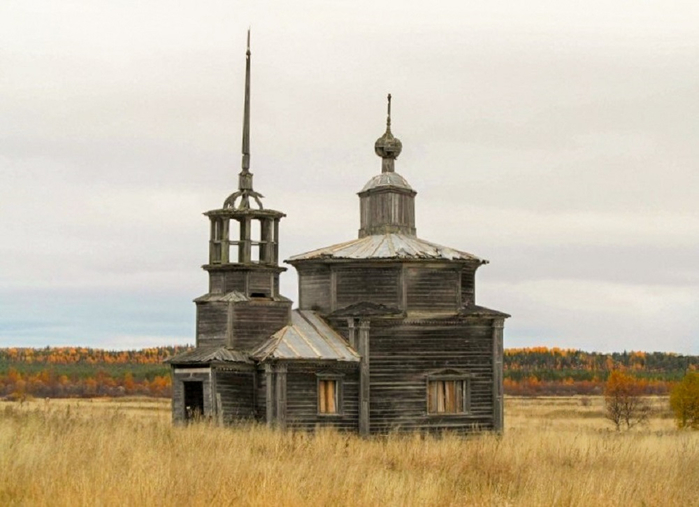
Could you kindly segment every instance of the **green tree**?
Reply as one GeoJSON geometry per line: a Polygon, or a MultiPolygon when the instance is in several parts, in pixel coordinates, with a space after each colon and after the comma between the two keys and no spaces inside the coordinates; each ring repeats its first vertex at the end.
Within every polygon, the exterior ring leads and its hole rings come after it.
{"type": "Polygon", "coordinates": [[[678,428],[690,428],[694,430],[699,429],[699,373],[691,372],[686,375],[672,390],[670,396],[670,405],[675,415],[675,418],[678,428]]]}

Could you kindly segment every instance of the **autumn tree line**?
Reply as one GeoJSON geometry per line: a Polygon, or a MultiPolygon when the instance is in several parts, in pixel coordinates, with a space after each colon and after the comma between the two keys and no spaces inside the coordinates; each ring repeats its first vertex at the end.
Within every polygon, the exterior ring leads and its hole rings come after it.
{"type": "Polygon", "coordinates": [[[27,396],[40,397],[111,397],[138,395],[156,397],[171,397],[170,367],[162,361],[191,348],[184,346],[170,346],[136,350],[114,351],[82,347],[0,348],[0,397],[21,399],[27,396]]]}
{"type": "Polygon", "coordinates": [[[504,386],[506,394],[525,396],[552,395],[604,395],[606,381],[612,372],[622,372],[634,379],[637,390],[646,395],[665,395],[690,372],[699,372],[699,356],[695,356],[660,352],[641,352],[637,351],[608,353],[587,352],[579,350],[541,347],[506,349],[504,357],[504,386]]]}
{"type": "MultiPolygon", "coordinates": [[[[0,397],[20,398],[25,396],[44,397],[89,397],[139,395],[168,398],[171,394],[171,381],[169,367],[162,361],[191,348],[186,346],[170,346],[136,350],[114,351],[81,347],[0,348],[0,397]]],[[[504,360],[504,385],[506,394],[525,396],[552,395],[602,395],[611,372],[620,371],[634,378],[637,390],[644,394],[667,394],[689,372],[699,372],[699,357],[668,353],[625,352],[608,354],[556,348],[536,347],[506,350],[504,360]]]]}

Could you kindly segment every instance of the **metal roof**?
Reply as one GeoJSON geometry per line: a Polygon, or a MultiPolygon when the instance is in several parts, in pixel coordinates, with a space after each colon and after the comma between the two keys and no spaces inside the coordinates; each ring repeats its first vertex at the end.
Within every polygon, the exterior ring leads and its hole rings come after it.
{"type": "Polygon", "coordinates": [[[237,351],[223,347],[197,347],[197,348],[169,358],[164,362],[172,364],[206,364],[214,362],[221,362],[252,363],[247,355],[237,351]]]}
{"type": "Polygon", "coordinates": [[[273,335],[270,339],[251,354],[255,359],[262,360],[269,358],[276,359],[319,360],[329,360],[359,362],[359,356],[345,341],[341,336],[337,333],[321,318],[314,312],[310,311],[294,310],[291,315],[291,324],[286,326],[273,335]]]}
{"type": "Polygon", "coordinates": [[[383,187],[389,187],[389,186],[401,188],[409,190],[413,190],[404,177],[395,172],[385,172],[375,176],[365,185],[360,193],[376,188],[383,187]]]}
{"type": "Polygon", "coordinates": [[[249,298],[245,294],[235,291],[225,293],[208,293],[195,299],[194,302],[238,302],[249,301],[249,298]]]}
{"type": "Polygon", "coordinates": [[[257,301],[271,300],[272,301],[290,301],[289,299],[281,295],[277,295],[269,298],[249,298],[243,293],[235,291],[225,293],[209,293],[194,299],[194,302],[234,302],[257,301]]]}
{"type": "Polygon", "coordinates": [[[293,256],[287,260],[291,263],[298,261],[316,259],[404,259],[469,260],[487,263],[474,255],[426,241],[410,235],[390,233],[388,234],[372,235],[293,256]]]}

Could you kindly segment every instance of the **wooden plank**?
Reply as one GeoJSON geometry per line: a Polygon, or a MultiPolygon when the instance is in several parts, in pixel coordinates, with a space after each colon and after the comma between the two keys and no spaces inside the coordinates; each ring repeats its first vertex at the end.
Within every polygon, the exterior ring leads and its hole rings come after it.
{"type": "Polygon", "coordinates": [[[270,427],[274,422],[274,409],[275,405],[274,392],[274,384],[275,382],[274,375],[271,364],[265,364],[264,368],[265,370],[265,380],[266,394],[265,398],[266,410],[266,422],[270,427]]]}
{"type": "Polygon", "coordinates": [[[359,421],[359,433],[363,436],[369,435],[370,431],[370,390],[371,386],[370,367],[370,345],[369,341],[370,323],[368,320],[360,320],[359,323],[358,351],[361,357],[360,364],[359,421]]]}

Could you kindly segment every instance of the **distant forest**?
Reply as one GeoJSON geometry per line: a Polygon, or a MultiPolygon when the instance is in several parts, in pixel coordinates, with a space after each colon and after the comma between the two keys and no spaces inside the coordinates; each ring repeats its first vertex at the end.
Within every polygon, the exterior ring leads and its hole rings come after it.
{"type": "MultiPolygon", "coordinates": [[[[0,348],[0,397],[18,399],[28,397],[112,397],[138,395],[168,398],[171,394],[171,381],[169,367],[162,361],[191,347],[171,346],[125,351],[113,351],[80,347],[12,348],[0,348]]],[[[608,354],[553,348],[536,347],[517,349],[506,349],[504,358],[505,394],[525,396],[554,395],[586,395],[601,394],[609,372],[618,369],[635,376],[648,394],[664,394],[689,371],[699,371],[699,357],[668,353],[625,352],[608,354]]]]}

